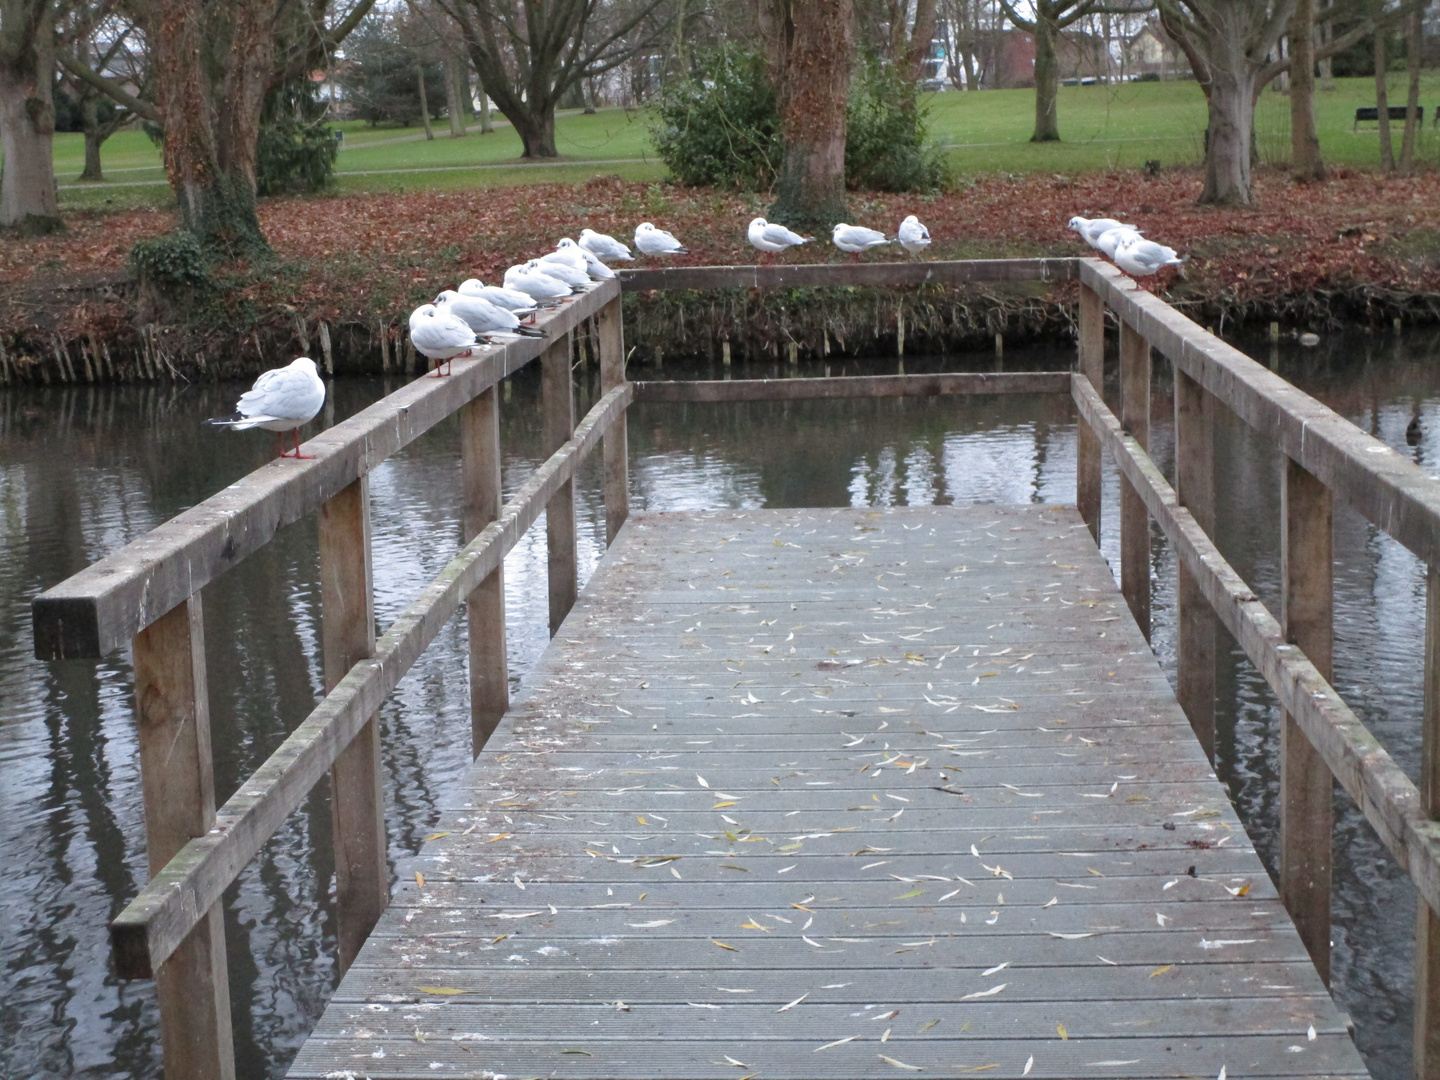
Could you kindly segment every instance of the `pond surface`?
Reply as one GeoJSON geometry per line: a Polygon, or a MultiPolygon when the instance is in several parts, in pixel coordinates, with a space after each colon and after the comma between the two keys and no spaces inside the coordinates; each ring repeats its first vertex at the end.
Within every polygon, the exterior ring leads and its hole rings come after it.
{"type": "MultiPolygon", "coordinates": [[[[0,1075],[50,1078],[161,1075],[153,984],[119,982],[109,974],[106,924],[145,882],[142,817],[128,656],[45,665],[32,659],[28,602],[37,593],[264,463],[273,445],[265,433],[238,434],[200,427],[201,418],[229,411],[240,386],[8,389],[0,399],[0,932],[0,1075]]],[[[634,407],[629,421],[633,510],[1074,501],[1075,423],[1067,398],[942,399],[634,407]]],[[[203,594],[217,794],[224,799],[282,740],[321,695],[316,537],[313,519],[291,527],[203,594]]],[[[238,1075],[281,1077],[335,983],[328,797],[322,785],[289,820],[225,896],[238,1075]]],[[[1336,513],[1336,685],[1413,776],[1418,760],[1425,580],[1416,559],[1350,512],[1336,513]]],[[[1408,1077],[1414,891],[1345,797],[1337,796],[1334,990],[1376,1077],[1408,1077]]],[[[452,620],[382,709],[390,856],[404,860],[430,830],[442,795],[470,763],[464,619],[452,620]]],[[[1440,456],[1440,336],[1410,333],[1402,339],[1357,334],[1307,351],[1283,345],[1273,359],[1280,372],[1427,468],[1440,456]],[[1422,442],[1408,447],[1404,428],[1419,415],[1422,442]]],[[[377,617],[385,626],[445,563],[459,541],[457,425],[447,422],[371,474],[377,617]]],[[[1279,712],[1263,681],[1237,656],[1224,654],[1219,683],[1219,770],[1268,864],[1274,866],[1279,712]]],[[[1236,421],[1218,433],[1221,548],[1262,597],[1278,611],[1279,459],[1236,421]]],[[[544,529],[538,525],[505,561],[511,677],[521,679],[547,643],[544,529]]],[[[504,487],[511,493],[540,461],[536,372],[513,378],[504,407],[504,487]]],[[[597,456],[576,483],[583,579],[602,554],[604,529],[597,456]]],[[[1155,647],[1173,669],[1173,558],[1156,540],[1155,647]]],[[[395,387],[376,379],[334,383],[323,421],[341,420],[395,387]]],[[[1158,364],[1152,452],[1171,471],[1168,372],[1158,364]]],[[[1011,351],[1007,367],[1065,368],[1070,349],[1011,351]]],[[[1107,468],[1104,554],[1118,563],[1116,475],[1107,468]]],[[[908,370],[993,368],[992,356],[907,359],[908,370]]],[[[894,371],[893,361],[834,363],[834,375],[894,371]]],[[[668,367],[665,377],[721,377],[720,369],[668,367]]],[[[773,365],[734,369],[735,378],[777,374],[773,365]]],[[[580,409],[596,398],[583,372],[580,409]]],[[[1270,363],[1270,347],[1261,341],[1251,354],[1270,363]]]]}

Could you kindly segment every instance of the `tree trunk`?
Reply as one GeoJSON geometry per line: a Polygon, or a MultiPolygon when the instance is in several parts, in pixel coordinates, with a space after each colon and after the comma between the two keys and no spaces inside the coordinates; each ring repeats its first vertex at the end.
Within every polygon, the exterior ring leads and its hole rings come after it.
{"type": "Polygon", "coordinates": [[[1057,112],[1058,66],[1056,51],[1057,28],[1051,20],[1045,18],[1037,3],[1033,34],[1035,46],[1035,127],[1031,142],[1060,141],[1057,112]]]}
{"type": "Polygon", "coordinates": [[[95,119],[96,106],[92,99],[82,105],[87,114],[84,121],[84,166],[79,180],[100,182],[104,180],[101,158],[101,145],[109,133],[102,131],[95,119]]]}
{"type": "Polygon", "coordinates": [[[1383,172],[1390,173],[1395,171],[1395,164],[1388,111],[1388,88],[1387,84],[1388,64],[1386,41],[1386,29],[1382,27],[1376,30],[1374,37],[1375,75],[1377,111],[1379,130],[1380,164],[1383,172]]]}
{"type": "MultiPolygon", "coordinates": [[[[53,164],[54,113],[51,81],[54,64],[53,6],[45,2],[26,41],[1,41],[0,62],[0,227],[17,227],[26,235],[44,234],[61,229],[53,164]]],[[[17,12],[6,9],[7,21],[17,21],[17,12]]],[[[24,33],[24,27],[3,28],[24,33]]]]}
{"type": "MultiPolygon", "coordinates": [[[[1320,38],[1322,46],[1328,46],[1333,39],[1333,21],[1331,17],[1334,5],[1333,0],[1326,0],[1324,10],[1325,17],[1320,25],[1320,38]]],[[[1322,89],[1326,92],[1331,92],[1335,90],[1332,59],[1331,55],[1327,55],[1318,63],[1322,89]]]]}
{"type": "Polygon", "coordinates": [[[423,64],[416,64],[416,75],[419,98],[419,104],[421,116],[427,141],[433,141],[435,136],[431,121],[425,82],[425,74],[423,64]]]}
{"type": "Polygon", "coordinates": [[[1419,103],[1423,42],[1423,7],[1417,7],[1406,19],[1407,67],[1408,80],[1407,109],[1399,166],[1401,173],[1409,174],[1413,170],[1418,128],[1422,111],[1419,103]]]}
{"type": "Polygon", "coordinates": [[[582,84],[582,95],[585,103],[583,115],[597,115],[597,99],[594,78],[585,80],[582,84]]]}
{"type": "Polygon", "coordinates": [[[491,116],[491,108],[490,99],[482,88],[479,92],[479,99],[480,105],[479,112],[480,130],[481,134],[489,134],[494,132],[493,122],[491,116]]]}
{"type": "Polygon", "coordinates": [[[777,182],[777,199],[769,214],[775,220],[801,227],[830,227],[845,216],[845,173],[846,111],[854,43],[854,10],[852,0],[782,0],[777,20],[780,104],[784,156],[777,182]]]}
{"type": "Polygon", "coordinates": [[[1326,177],[1321,155],[1314,110],[1315,70],[1315,0],[1299,0],[1289,24],[1290,54],[1290,106],[1292,130],[1292,171],[1295,179],[1301,181],[1319,181],[1326,177]]]}
{"type": "Polygon", "coordinates": [[[445,82],[447,114],[451,138],[459,138],[466,135],[460,90],[461,69],[456,57],[447,57],[445,63],[445,82]]]}
{"type": "Polygon", "coordinates": [[[554,105],[538,115],[528,112],[518,113],[508,117],[522,141],[523,149],[522,158],[555,158],[559,156],[555,140],[554,105]]]}
{"type": "Polygon", "coordinates": [[[1199,202],[1203,204],[1247,205],[1252,202],[1252,166],[1254,110],[1257,72],[1250,65],[1238,45],[1231,58],[1234,62],[1227,67],[1213,65],[1207,101],[1208,117],[1205,185],[1199,202]]]}

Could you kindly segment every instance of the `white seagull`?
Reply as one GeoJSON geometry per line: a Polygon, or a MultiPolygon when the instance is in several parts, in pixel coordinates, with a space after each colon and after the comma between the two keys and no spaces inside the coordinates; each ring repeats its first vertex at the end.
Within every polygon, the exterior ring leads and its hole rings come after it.
{"type": "Polygon", "coordinates": [[[526,293],[497,286],[486,286],[479,279],[471,278],[461,283],[456,291],[462,295],[480,297],[499,307],[509,310],[517,316],[531,314],[536,311],[536,300],[526,293]]]}
{"type": "Polygon", "coordinates": [[[629,247],[607,234],[601,234],[587,228],[581,231],[578,245],[605,262],[622,261],[634,261],[629,247]]]}
{"type": "Polygon", "coordinates": [[[536,301],[557,301],[569,297],[574,291],[570,285],[542,270],[536,269],[527,263],[510,267],[505,272],[503,280],[505,289],[517,291],[527,295],[536,301]]]}
{"type": "Polygon", "coordinates": [[[414,309],[409,318],[410,340],[418,351],[429,358],[437,361],[434,377],[450,374],[450,362],[453,358],[469,356],[478,343],[474,332],[464,320],[431,304],[427,304],[414,309]],[[442,374],[439,368],[442,362],[446,369],[442,374]]]}
{"type": "Polygon", "coordinates": [[[883,232],[865,227],[839,223],[832,229],[832,241],[837,248],[853,254],[857,254],[872,247],[879,246],[893,242],[893,238],[886,237],[883,232]]]}
{"type": "Polygon", "coordinates": [[[557,245],[556,254],[565,253],[575,253],[582,259],[580,266],[591,278],[596,280],[613,279],[618,275],[592,253],[567,237],[560,240],[557,245]]]}
{"type": "Polygon", "coordinates": [[[318,414],[325,400],[326,388],[319,376],[314,361],[307,357],[299,357],[288,366],[266,371],[259,376],[251,389],[239,398],[234,415],[205,420],[208,425],[229,427],[235,430],[258,428],[277,432],[277,449],[281,457],[308,458],[313,456],[300,454],[298,429],[318,414]],[[282,434],[285,430],[294,432],[294,454],[284,451],[282,434]]]}
{"type": "Polygon", "coordinates": [[[585,269],[580,269],[561,259],[532,259],[524,265],[528,270],[540,272],[564,282],[580,291],[592,286],[592,281],[585,269]]]}
{"type": "Polygon", "coordinates": [[[577,245],[568,238],[563,238],[557,245],[555,249],[540,256],[538,260],[546,262],[561,262],[583,272],[587,266],[586,260],[577,245]]]}
{"type": "Polygon", "coordinates": [[[1142,239],[1141,233],[1129,227],[1121,226],[1107,230],[1099,235],[1093,247],[1103,253],[1113,261],[1118,247],[1122,242],[1132,239],[1142,239]]]}
{"type": "Polygon", "coordinates": [[[444,290],[431,301],[440,313],[448,313],[464,321],[477,336],[482,335],[500,340],[514,340],[521,337],[544,338],[548,336],[545,332],[535,328],[521,326],[519,319],[513,312],[495,305],[482,297],[462,294],[452,290],[444,290]]]}
{"type": "Polygon", "coordinates": [[[1098,239],[1106,232],[1116,228],[1130,229],[1139,232],[1134,227],[1114,219],[1106,218],[1088,219],[1081,216],[1076,216],[1071,218],[1068,224],[1068,228],[1079,233],[1083,240],[1091,247],[1098,249],[1098,239]]]}
{"type": "Polygon", "coordinates": [[[931,244],[931,238],[927,228],[919,221],[917,215],[909,215],[902,222],[897,231],[897,237],[902,247],[911,254],[918,254],[931,244]]]}
{"type": "Polygon", "coordinates": [[[673,254],[688,254],[688,250],[670,233],[656,228],[652,223],[644,222],[636,228],[634,236],[635,245],[643,254],[654,256],[673,254]]]}
{"type": "Polygon", "coordinates": [[[773,253],[810,242],[814,238],[801,236],[779,223],[769,223],[762,217],[756,217],[749,224],[747,231],[748,242],[759,251],[773,253]]]}
{"type": "Polygon", "coordinates": [[[1115,262],[1118,267],[1133,276],[1141,277],[1153,275],[1166,265],[1181,265],[1185,260],[1172,248],[1136,236],[1122,240],[1116,250],[1115,262]]]}

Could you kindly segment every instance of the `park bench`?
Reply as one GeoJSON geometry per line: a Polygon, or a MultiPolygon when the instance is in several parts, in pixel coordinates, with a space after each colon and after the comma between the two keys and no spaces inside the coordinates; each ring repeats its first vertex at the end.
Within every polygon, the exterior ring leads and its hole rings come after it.
{"type": "MultiPolygon", "coordinates": [[[[1351,132],[1358,131],[1358,123],[1363,122],[1378,122],[1378,107],[1358,107],[1355,112],[1355,117],[1351,132]]],[[[1405,122],[1407,111],[1407,106],[1388,106],[1388,116],[1391,121],[1405,122]]],[[[1417,120],[1422,128],[1425,111],[1424,107],[1419,107],[1417,120]]],[[[1440,122],[1440,109],[1437,109],[1437,122],[1440,122]]]]}

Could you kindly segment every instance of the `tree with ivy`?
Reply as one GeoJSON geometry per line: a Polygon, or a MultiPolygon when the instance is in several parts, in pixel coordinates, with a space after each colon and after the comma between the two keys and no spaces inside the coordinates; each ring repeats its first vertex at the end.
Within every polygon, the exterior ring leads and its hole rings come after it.
{"type": "Polygon", "coordinates": [[[0,227],[17,227],[27,233],[45,233],[61,227],[54,178],[52,144],[56,121],[51,80],[55,62],[55,12],[51,0],[0,0],[0,227]]]}

